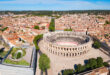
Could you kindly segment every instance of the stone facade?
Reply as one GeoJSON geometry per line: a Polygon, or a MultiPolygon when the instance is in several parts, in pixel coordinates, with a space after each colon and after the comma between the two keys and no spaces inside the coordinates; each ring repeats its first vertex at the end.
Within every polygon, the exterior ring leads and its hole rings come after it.
{"type": "Polygon", "coordinates": [[[44,34],[43,41],[44,46],[43,44],[44,49],[45,49],[52,54],[59,56],[66,57],[71,57],[80,56],[86,54],[91,48],[92,41],[91,37],[83,33],[78,32],[76,33],[77,32],[63,31],[58,31],[56,32],[52,32],[44,34]],[[66,39],[63,41],[68,41],[70,37],[71,38],[73,38],[71,39],[79,44],[77,45],[60,45],[54,42],[58,39],[56,38],[61,38],[59,37],[64,38],[66,39]]]}

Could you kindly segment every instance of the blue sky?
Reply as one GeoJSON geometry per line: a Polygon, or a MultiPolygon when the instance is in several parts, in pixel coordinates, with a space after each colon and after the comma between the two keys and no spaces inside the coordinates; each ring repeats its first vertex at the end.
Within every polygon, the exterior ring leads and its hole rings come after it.
{"type": "Polygon", "coordinates": [[[108,9],[106,10],[110,10],[110,0],[0,0],[0,10],[95,10],[97,9],[104,10],[108,9]]]}

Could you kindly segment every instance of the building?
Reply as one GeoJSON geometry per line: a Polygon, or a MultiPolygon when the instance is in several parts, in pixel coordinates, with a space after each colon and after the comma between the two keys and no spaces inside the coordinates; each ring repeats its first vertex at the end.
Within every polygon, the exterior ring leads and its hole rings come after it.
{"type": "Polygon", "coordinates": [[[59,31],[55,32],[51,32],[46,34],[44,34],[43,43],[44,50],[45,49],[51,53],[58,56],[68,57],[72,57],[84,55],[85,54],[91,49],[92,39],[87,35],[86,34],[77,32],[78,33],[74,32],[66,31],[68,32],[64,31],[59,31]]]}
{"type": "Polygon", "coordinates": [[[100,67],[102,68],[99,68],[89,71],[78,74],[79,75],[110,75],[109,72],[108,68],[104,67],[100,67]]]}

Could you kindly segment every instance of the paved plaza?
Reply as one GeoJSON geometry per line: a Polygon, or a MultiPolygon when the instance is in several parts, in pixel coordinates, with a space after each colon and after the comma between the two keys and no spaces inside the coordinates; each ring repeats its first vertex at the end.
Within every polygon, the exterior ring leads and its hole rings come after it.
{"type": "Polygon", "coordinates": [[[101,57],[105,60],[103,61],[110,61],[110,57],[105,54],[98,49],[96,49],[92,48],[87,54],[80,56],[76,57],[72,57],[68,58],[70,57],[65,57],[57,56],[53,54],[52,54],[43,48],[43,41],[40,41],[39,45],[40,49],[43,53],[47,54],[51,61],[51,71],[52,75],[58,75],[59,72],[64,69],[73,69],[75,64],[84,64],[84,60],[88,60],[90,58],[94,58],[101,57]]]}

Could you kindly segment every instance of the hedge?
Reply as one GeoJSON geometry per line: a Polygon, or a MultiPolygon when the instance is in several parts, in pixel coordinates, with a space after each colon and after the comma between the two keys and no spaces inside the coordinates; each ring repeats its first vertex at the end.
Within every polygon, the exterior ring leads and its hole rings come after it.
{"type": "Polygon", "coordinates": [[[22,59],[23,60],[17,61],[13,61],[9,59],[7,59],[3,62],[10,64],[23,65],[29,66],[30,64],[26,61],[22,59]]]}
{"type": "Polygon", "coordinates": [[[72,31],[71,27],[70,29],[64,29],[64,31],[72,31]]]}
{"type": "Polygon", "coordinates": [[[39,50],[38,43],[41,38],[43,38],[43,34],[42,34],[35,36],[35,37],[33,41],[34,44],[36,48],[36,50],[39,50]]]}

